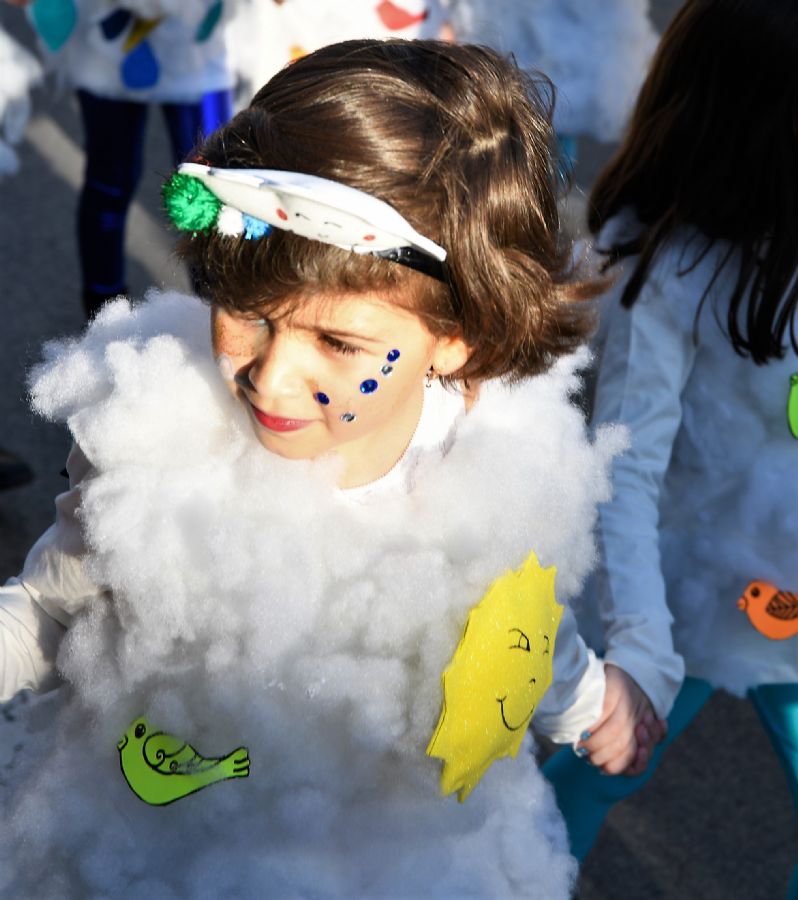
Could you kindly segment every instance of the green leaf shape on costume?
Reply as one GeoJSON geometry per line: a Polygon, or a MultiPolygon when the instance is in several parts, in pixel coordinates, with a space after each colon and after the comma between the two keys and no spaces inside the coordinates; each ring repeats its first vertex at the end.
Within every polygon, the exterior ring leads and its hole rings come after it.
{"type": "Polygon", "coordinates": [[[215,783],[234,778],[248,777],[250,769],[248,749],[241,747],[222,757],[203,757],[190,745],[178,738],[152,729],[144,718],[138,718],[130,727],[117,745],[123,774],[131,790],[148,805],[160,806],[169,804],[215,783]]]}
{"type": "Polygon", "coordinates": [[[787,410],[789,427],[791,433],[794,438],[798,439],[798,373],[793,373],[790,378],[790,392],[788,398],[787,410]]]}
{"type": "Polygon", "coordinates": [[[198,179],[192,176],[175,172],[168,181],[164,183],[162,190],[163,201],[169,218],[178,230],[198,232],[207,230],[215,224],[222,204],[220,200],[198,179]]]}

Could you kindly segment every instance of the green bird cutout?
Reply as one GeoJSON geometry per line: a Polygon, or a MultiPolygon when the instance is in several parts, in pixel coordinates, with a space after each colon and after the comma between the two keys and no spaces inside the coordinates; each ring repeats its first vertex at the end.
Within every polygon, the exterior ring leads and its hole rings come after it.
{"type": "Polygon", "coordinates": [[[120,765],[125,778],[132,791],[147,804],[158,806],[166,805],[217,782],[249,775],[250,763],[248,749],[241,747],[223,757],[213,758],[200,756],[193,747],[181,740],[162,732],[152,730],[144,718],[138,718],[117,745],[120,755],[120,765]]]}
{"type": "Polygon", "coordinates": [[[790,378],[790,389],[787,408],[789,428],[791,433],[794,438],[798,439],[798,373],[793,373],[790,378]]]}

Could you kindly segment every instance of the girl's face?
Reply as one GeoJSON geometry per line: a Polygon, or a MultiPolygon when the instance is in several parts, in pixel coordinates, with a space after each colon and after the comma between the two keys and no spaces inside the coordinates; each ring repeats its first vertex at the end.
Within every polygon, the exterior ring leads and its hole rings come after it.
{"type": "Polygon", "coordinates": [[[426,372],[433,366],[438,375],[453,372],[465,362],[468,350],[459,338],[434,338],[417,315],[368,293],[350,293],[310,298],[286,314],[269,321],[213,308],[212,337],[214,354],[233,394],[242,402],[250,414],[257,438],[266,449],[290,459],[309,459],[332,451],[345,462],[340,486],[352,487],[378,479],[394,465],[410,443],[421,413],[426,372]]]}

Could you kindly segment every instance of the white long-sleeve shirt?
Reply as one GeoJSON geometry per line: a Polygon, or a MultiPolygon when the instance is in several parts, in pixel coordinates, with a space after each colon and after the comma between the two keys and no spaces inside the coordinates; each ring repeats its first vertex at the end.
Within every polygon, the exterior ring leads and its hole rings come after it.
{"type": "Polygon", "coordinates": [[[659,716],[666,715],[678,690],[685,660],[687,673],[739,694],[754,684],[798,680],[798,637],[778,642],[759,633],[736,604],[750,580],[763,579],[793,593],[798,585],[798,443],[789,432],[786,411],[791,373],[798,371],[798,359],[791,348],[782,359],[760,367],[735,353],[722,331],[736,271],[733,261],[711,287],[700,315],[697,343],[692,339],[695,316],[718,259],[728,251],[725,245],[717,246],[687,272],[702,244],[695,234],[686,234],[660,252],[632,309],[620,308],[620,297],[635,260],[631,258],[607,298],[593,421],[620,421],[630,429],[631,449],[613,462],[614,499],[599,509],[602,562],[596,577],[596,593],[605,634],[606,660],[626,670],[648,694],[659,716]]]}
{"type": "Polygon", "coordinates": [[[23,570],[17,578],[11,578],[0,590],[0,700],[7,701],[22,689],[46,690],[58,684],[55,661],[60,641],[72,618],[72,613],[90,599],[97,597],[102,592],[87,575],[84,568],[85,550],[81,528],[74,514],[80,502],[79,483],[90,473],[90,465],[81,451],[75,446],[66,462],[71,487],[55,499],[56,513],[55,521],[39,539],[28,554],[23,570]]]}

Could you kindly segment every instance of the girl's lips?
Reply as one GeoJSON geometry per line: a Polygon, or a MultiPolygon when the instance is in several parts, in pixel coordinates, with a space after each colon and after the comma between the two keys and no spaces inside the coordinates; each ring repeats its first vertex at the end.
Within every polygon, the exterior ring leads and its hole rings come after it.
{"type": "Polygon", "coordinates": [[[251,404],[252,411],[258,422],[268,429],[275,432],[290,432],[299,430],[311,424],[312,420],[295,419],[273,416],[263,412],[251,404]]]}

